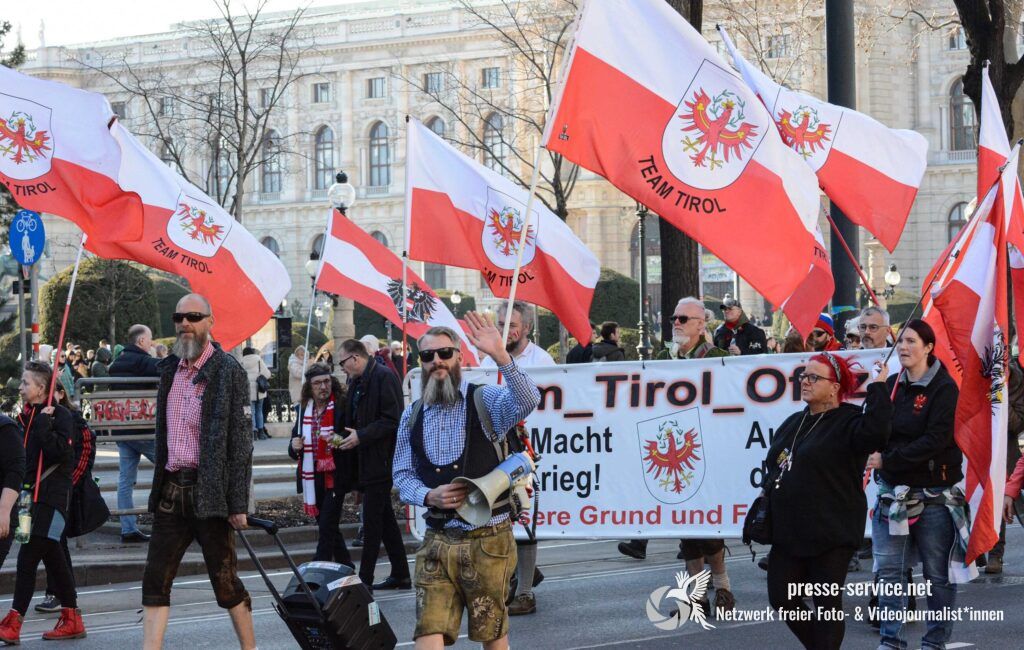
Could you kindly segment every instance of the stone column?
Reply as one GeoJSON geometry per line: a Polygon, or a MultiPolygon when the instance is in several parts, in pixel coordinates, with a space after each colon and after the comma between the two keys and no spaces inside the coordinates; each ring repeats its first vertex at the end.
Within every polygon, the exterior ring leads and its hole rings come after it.
{"type": "MultiPolygon", "coordinates": [[[[341,342],[347,339],[354,338],[356,334],[354,322],[354,302],[350,299],[338,297],[334,313],[331,328],[331,336],[333,340],[335,351],[340,350],[340,346],[341,342]]],[[[336,362],[339,358],[337,353],[334,355],[336,362]]]]}
{"type": "Polygon", "coordinates": [[[866,272],[871,288],[875,292],[880,304],[883,309],[887,309],[886,298],[880,291],[885,288],[885,283],[884,279],[887,268],[884,248],[877,239],[872,239],[863,243],[863,247],[867,253],[867,265],[866,272]]]}

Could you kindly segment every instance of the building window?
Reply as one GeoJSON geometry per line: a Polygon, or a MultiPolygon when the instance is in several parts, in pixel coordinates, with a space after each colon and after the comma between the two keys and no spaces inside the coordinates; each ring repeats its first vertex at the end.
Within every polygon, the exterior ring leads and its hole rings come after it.
{"type": "Polygon", "coordinates": [[[325,239],[323,234],[318,234],[313,241],[311,248],[311,258],[318,259],[322,256],[323,252],[324,243],[325,239]]]}
{"type": "Polygon", "coordinates": [[[502,118],[499,114],[493,113],[485,119],[483,139],[484,148],[483,153],[483,164],[493,170],[501,172],[507,153],[507,145],[504,140],[502,131],[504,126],[502,118]]]}
{"type": "Polygon", "coordinates": [[[965,33],[961,26],[957,26],[949,33],[947,46],[949,50],[963,50],[967,49],[965,33]]]}
{"type": "Polygon", "coordinates": [[[263,193],[275,193],[281,191],[280,139],[279,135],[274,131],[268,131],[263,143],[261,170],[261,185],[263,193]]]}
{"type": "Polygon", "coordinates": [[[378,122],[371,128],[370,135],[370,187],[383,187],[390,185],[390,156],[387,125],[382,122],[378,122]]]}
{"type": "Polygon", "coordinates": [[[371,237],[386,247],[390,246],[389,245],[388,240],[385,234],[380,231],[375,231],[371,233],[371,237]]]}
{"type": "Polygon", "coordinates": [[[439,117],[436,116],[429,119],[426,124],[427,128],[429,129],[441,138],[445,138],[446,126],[444,121],[439,117]]]}
{"type": "Polygon", "coordinates": [[[313,84],[313,95],[312,99],[313,103],[326,103],[330,102],[330,84],[327,82],[319,82],[313,84]]]}
{"type": "Polygon", "coordinates": [[[169,97],[164,97],[160,99],[159,112],[160,116],[170,116],[174,114],[174,102],[173,98],[169,97]]]}
{"type": "Polygon", "coordinates": [[[373,99],[385,97],[385,77],[376,77],[368,79],[367,93],[367,97],[373,99]]]}
{"type": "Polygon", "coordinates": [[[964,92],[962,78],[952,86],[950,93],[950,149],[956,151],[972,150],[976,148],[976,118],[973,103],[964,92]]]}
{"type": "Polygon", "coordinates": [[[432,72],[424,74],[423,86],[426,93],[434,95],[439,94],[443,89],[443,82],[442,73],[438,72],[432,72]]]}
{"type": "Polygon", "coordinates": [[[272,237],[268,236],[263,238],[259,241],[263,246],[272,252],[276,257],[280,257],[280,247],[277,241],[272,237]]]}
{"type": "Polygon", "coordinates": [[[790,37],[788,34],[768,35],[765,51],[765,56],[770,59],[783,58],[790,56],[790,37]]]}
{"type": "Polygon", "coordinates": [[[315,136],[314,177],[314,189],[320,190],[328,188],[332,183],[334,166],[333,155],[334,151],[333,142],[333,131],[327,126],[322,126],[315,136]]]}
{"type": "Polygon", "coordinates": [[[273,88],[261,88],[259,94],[260,100],[259,98],[260,108],[267,108],[271,106],[273,95],[273,88]]]}
{"type": "Polygon", "coordinates": [[[446,268],[443,264],[424,263],[424,280],[431,288],[435,289],[444,288],[446,283],[445,272],[446,268]]]}
{"type": "Polygon", "coordinates": [[[498,67],[489,67],[482,70],[481,86],[485,89],[495,89],[500,87],[500,71],[498,67]]]}
{"type": "Polygon", "coordinates": [[[952,241],[967,222],[967,202],[960,202],[953,206],[948,215],[948,240],[952,241]]]}
{"type": "Polygon", "coordinates": [[[113,112],[119,120],[124,120],[126,117],[126,103],[122,101],[118,102],[111,102],[111,108],[113,112]]]}
{"type": "Polygon", "coordinates": [[[177,166],[173,151],[170,143],[164,142],[161,147],[160,160],[170,168],[173,170],[177,170],[177,166]]]}

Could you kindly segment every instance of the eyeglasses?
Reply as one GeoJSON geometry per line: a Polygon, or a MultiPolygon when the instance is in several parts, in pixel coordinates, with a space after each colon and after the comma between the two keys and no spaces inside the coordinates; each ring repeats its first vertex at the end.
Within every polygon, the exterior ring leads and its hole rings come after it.
{"type": "Polygon", "coordinates": [[[883,326],[876,324],[866,324],[862,323],[858,325],[858,330],[862,332],[868,331],[875,332],[879,330],[883,326]]]}
{"type": "Polygon", "coordinates": [[[172,320],[175,324],[179,324],[186,320],[191,323],[197,323],[203,320],[209,316],[209,314],[205,314],[198,312],[189,312],[183,313],[175,312],[172,316],[172,320]]]}
{"type": "Polygon", "coordinates": [[[347,356],[339,361],[339,365],[344,366],[345,363],[356,356],[355,354],[347,356]]]}
{"type": "Polygon", "coordinates": [[[810,336],[816,337],[821,337],[826,335],[826,332],[823,330],[816,329],[811,331],[810,336]]]}
{"type": "Polygon", "coordinates": [[[692,317],[684,315],[674,315],[670,317],[672,321],[679,324],[685,324],[691,320],[698,321],[702,321],[705,319],[698,317],[692,317]]]}
{"type": "Polygon", "coordinates": [[[810,373],[803,373],[798,376],[799,381],[802,382],[806,381],[811,384],[816,384],[819,380],[832,381],[830,378],[810,373]]]}
{"type": "Polygon", "coordinates": [[[450,360],[454,355],[457,349],[453,347],[445,347],[432,350],[421,350],[418,355],[421,362],[428,363],[434,360],[435,353],[442,360],[450,360]]]}
{"type": "Polygon", "coordinates": [[[323,378],[310,380],[310,384],[313,386],[331,385],[332,381],[331,377],[325,377],[323,378]]]}

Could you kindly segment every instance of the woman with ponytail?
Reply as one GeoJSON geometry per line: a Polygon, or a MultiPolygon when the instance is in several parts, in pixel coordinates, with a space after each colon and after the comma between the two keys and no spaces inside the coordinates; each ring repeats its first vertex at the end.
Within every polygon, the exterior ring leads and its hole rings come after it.
{"type": "Polygon", "coordinates": [[[846,360],[827,351],[812,356],[800,377],[801,398],[808,406],[786,419],[777,430],[765,461],[767,469],[764,487],[771,515],[771,550],[768,557],[768,590],[770,603],[775,608],[808,616],[806,620],[797,615],[786,618],[787,625],[804,647],[820,650],[840,647],[846,630],[842,618],[842,591],[851,557],[863,541],[867,510],[862,480],[868,454],[885,446],[889,436],[892,407],[886,387],[886,367],[876,362],[874,379],[868,384],[864,407],[846,402],[857,389],[857,380],[846,360]],[[791,585],[815,584],[815,593],[791,593],[791,585]],[[813,611],[804,600],[804,596],[813,596],[813,611]]]}

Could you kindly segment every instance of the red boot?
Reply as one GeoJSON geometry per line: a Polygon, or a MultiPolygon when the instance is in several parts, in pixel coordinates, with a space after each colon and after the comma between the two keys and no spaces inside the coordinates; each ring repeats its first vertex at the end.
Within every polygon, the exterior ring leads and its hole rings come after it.
{"type": "Polygon", "coordinates": [[[23,616],[16,611],[12,609],[0,623],[0,640],[6,644],[11,645],[20,645],[20,633],[23,621],[23,616]]]}
{"type": "Polygon", "coordinates": [[[86,637],[86,633],[80,610],[76,608],[62,608],[60,617],[55,627],[52,631],[44,633],[41,637],[45,640],[57,640],[82,638],[86,637]]]}

